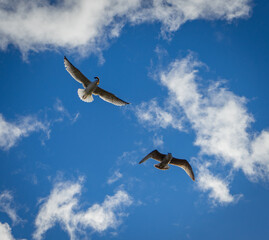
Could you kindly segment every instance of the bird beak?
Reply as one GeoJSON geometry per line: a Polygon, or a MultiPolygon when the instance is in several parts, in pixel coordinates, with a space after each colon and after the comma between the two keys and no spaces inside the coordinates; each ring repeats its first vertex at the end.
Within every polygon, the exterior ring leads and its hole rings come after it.
{"type": "Polygon", "coordinates": [[[99,80],[97,81],[97,85],[99,85],[100,80],[99,77],[95,77],[93,78],[99,80]]]}

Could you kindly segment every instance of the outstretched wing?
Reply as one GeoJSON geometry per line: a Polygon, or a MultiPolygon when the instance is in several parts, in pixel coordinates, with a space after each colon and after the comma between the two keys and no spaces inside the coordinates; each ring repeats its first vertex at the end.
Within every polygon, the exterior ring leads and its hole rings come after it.
{"type": "Polygon", "coordinates": [[[103,100],[118,106],[123,106],[127,104],[129,104],[129,103],[124,101],[117,97],[113,94],[107,91],[106,91],[99,87],[98,87],[94,90],[93,94],[98,95],[99,95],[99,97],[103,99],[103,100]]]}
{"type": "Polygon", "coordinates": [[[165,156],[166,155],[162,154],[157,150],[154,150],[151,152],[142,159],[139,163],[140,164],[144,162],[150,158],[154,159],[161,162],[165,156]]]}
{"type": "Polygon", "coordinates": [[[72,65],[66,57],[64,57],[64,64],[66,68],[66,69],[73,78],[80,83],[83,84],[84,88],[85,88],[92,82],[86,78],[76,67],[72,65]]]}
{"type": "Polygon", "coordinates": [[[191,166],[187,160],[183,159],[181,159],[173,158],[170,163],[170,164],[181,167],[181,168],[185,170],[186,173],[190,176],[193,181],[195,181],[195,179],[193,171],[191,166]]]}

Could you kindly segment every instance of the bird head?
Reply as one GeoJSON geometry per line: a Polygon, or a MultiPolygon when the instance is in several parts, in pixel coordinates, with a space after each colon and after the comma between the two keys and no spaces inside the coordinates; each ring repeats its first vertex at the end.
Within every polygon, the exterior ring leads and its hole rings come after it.
{"type": "Polygon", "coordinates": [[[99,77],[98,78],[97,76],[93,78],[97,80],[97,85],[99,85],[100,81],[99,77]]]}

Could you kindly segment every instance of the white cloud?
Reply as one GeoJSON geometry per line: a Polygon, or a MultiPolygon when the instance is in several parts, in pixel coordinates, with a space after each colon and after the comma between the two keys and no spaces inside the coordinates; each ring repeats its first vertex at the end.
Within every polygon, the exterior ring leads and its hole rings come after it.
{"type": "MultiPolygon", "coordinates": [[[[216,81],[205,88],[205,82],[201,83],[201,78],[198,74],[200,69],[204,64],[196,60],[191,53],[185,59],[176,60],[170,64],[167,70],[160,73],[160,80],[163,85],[168,88],[169,94],[169,98],[167,99],[165,109],[160,109],[160,112],[165,111],[168,116],[172,111],[175,119],[180,115],[179,120],[187,120],[196,134],[195,145],[200,147],[200,155],[212,156],[214,160],[224,165],[230,166],[234,170],[242,170],[246,176],[252,180],[265,179],[269,180],[269,131],[264,130],[260,133],[253,132],[250,127],[255,118],[247,111],[245,98],[236,95],[223,86],[223,81],[216,81]],[[173,113],[177,111],[177,115],[173,113]]],[[[211,189],[211,196],[213,196],[221,202],[222,197],[216,197],[215,186],[206,185],[201,189],[211,189]]],[[[213,180],[219,186],[225,186],[228,190],[228,185],[223,184],[222,180],[213,180]]],[[[159,127],[163,128],[164,121],[157,123],[153,121],[152,125],[156,127],[159,123],[159,127]]],[[[227,190],[225,195],[227,200],[233,200],[228,193],[227,190]]],[[[203,179],[210,178],[213,176],[207,173],[203,179]]],[[[148,121],[145,117],[142,121],[148,121]]]]}
{"type": "Polygon", "coordinates": [[[11,219],[14,224],[18,223],[21,220],[17,214],[14,205],[14,200],[12,195],[9,191],[5,191],[0,194],[0,210],[1,212],[5,212],[11,219]]]}
{"type": "Polygon", "coordinates": [[[154,134],[153,141],[154,148],[155,147],[159,147],[163,146],[164,142],[163,140],[163,136],[159,134],[154,134]]]}
{"type": "Polygon", "coordinates": [[[48,49],[63,48],[70,50],[77,50],[84,55],[87,52],[100,52],[100,48],[106,46],[108,40],[119,36],[122,28],[127,24],[140,24],[146,22],[160,22],[162,25],[162,33],[177,31],[179,27],[187,21],[198,19],[206,19],[210,20],[219,19],[230,20],[249,16],[251,8],[250,5],[250,0],[201,0],[197,1],[189,0],[154,0],[150,1],[138,0],[124,1],[126,0],[102,0],[98,1],[80,0],[69,0],[57,1],[53,4],[48,0],[38,1],[16,0],[12,1],[6,0],[1,0],[0,5],[0,48],[5,49],[8,44],[13,44],[25,53],[30,50],[37,51],[48,49]]]}
{"type": "Polygon", "coordinates": [[[123,190],[119,190],[112,196],[107,196],[102,204],[94,204],[83,212],[79,205],[79,196],[82,190],[82,184],[81,180],[77,182],[60,182],[56,184],[48,197],[43,201],[35,221],[36,230],[33,235],[33,239],[42,239],[46,231],[53,227],[57,223],[59,223],[63,230],[67,231],[71,239],[77,239],[77,237],[85,232],[85,230],[89,228],[98,232],[102,232],[109,228],[116,228],[121,222],[121,217],[125,214],[121,211],[124,206],[128,206],[132,204],[131,197],[123,190]]]}
{"type": "Polygon", "coordinates": [[[198,78],[198,67],[202,65],[190,55],[183,59],[174,61],[170,66],[168,71],[161,74],[161,82],[169,89],[171,100],[176,102],[183,110],[193,129],[195,130],[197,137],[195,141],[195,145],[199,146],[202,154],[214,156],[218,158],[222,164],[231,164],[234,169],[241,169],[248,176],[252,178],[263,177],[268,176],[269,170],[269,132],[265,130],[260,134],[254,136],[249,133],[250,125],[254,120],[251,114],[247,112],[246,103],[246,99],[238,96],[224,87],[221,87],[221,82],[216,81],[215,83],[209,86],[207,90],[198,88],[197,80],[198,78]]]}
{"type": "Polygon", "coordinates": [[[72,123],[75,123],[78,119],[80,114],[79,113],[79,112],[75,114],[70,114],[70,113],[64,106],[61,100],[57,98],[55,103],[54,105],[54,109],[60,113],[61,114],[59,118],[56,118],[58,119],[54,121],[63,121],[66,116],[72,123]]]}
{"type": "Polygon", "coordinates": [[[146,124],[149,126],[165,128],[170,127],[170,126],[176,129],[181,130],[183,129],[182,124],[182,120],[177,118],[177,117],[173,112],[169,112],[169,110],[168,109],[164,109],[158,105],[157,101],[153,98],[149,103],[144,102],[142,103],[135,108],[135,114],[137,115],[138,119],[141,123],[146,124]]]}
{"type": "Polygon", "coordinates": [[[11,229],[8,223],[1,223],[0,221],[0,232],[1,240],[14,240],[16,239],[12,236],[11,229]]]}
{"type": "Polygon", "coordinates": [[[139,155],[137,151],[135,150],[131,150],[133,151],[127,151],[123,152],[121,156],[118,157],[117,163],[118,165],[120,164],[127,163],[131,165],[136,165],[137,163],[137,159],[139,155]]]}
{"type": "Polygon", "coordinates": [[[44,123],[40,121],[34,116],[31,115],[20,117],[14,122],[10,122],[6,121],[2,114],[0,112],[0,147],[4,150],[8,150],[16,144],[21,138],[29,136],[30,133],[34,132],[41,131],[41,130],[47,133],[48,133],[48,126],[44,123]]]}
{"type": "MultiPolygon", "coordinates": [[[[35,115],[30,115],[17,117],[15,121],[10,122],[5,119],[3,115],[0,112],[0,148],[3,150],[8,150],[16,145],[22,138],[27,137],[32,133],[42,131],[46,134],[46,138],[49,139],[50,137],[51,129],[54,124],[58,122],[61,122],[67,119],[71,121],[71,123],[75,123],[79,117],[79,113],[74,114],[70,114],[68,110],[64,106],[61,100],[56,99],[53,110],[49,108],[49,110],[41,110],[39,114],[35,115]]],[[[44,143],[44,140],[41,141],[44,143]]]]}
{"type": "Polygon", "coordinates": [[[239,199],[242,195],[241,194],[237,195],[234,196],[230,194],[229,185],[229,183],[221,178],[221,177],[214,176],[208,169],[206,165],[208,164],[203,164],[205,165],[200,165],[198,168],[198,175],[197,180],[198,186],[201,190],[205,192],[209,191],[209,197],[213,202],[215,204],[219,203],[222,204],[226,204],[238,201],[239,199]]]}
{"type": "Polygon", "coordinates": [[[122,173],[119,172],[119,170],[116,170],[111,177],[108,178],[107,183],[110,184],[111,184],[117,181],[121,178],[123,177],[122,173]]]}

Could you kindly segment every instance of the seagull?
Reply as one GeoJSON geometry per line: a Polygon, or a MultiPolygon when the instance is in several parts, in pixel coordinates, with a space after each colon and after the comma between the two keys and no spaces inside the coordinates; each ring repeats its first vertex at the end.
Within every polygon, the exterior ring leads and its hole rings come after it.
{"type": "Polygon", "coordinates": [[[122,100],[117,97],[113,94],[99,87],[98,86],[100,81],[99,77],[94,77],[95,81],[92,82],[88,79],[74,66],[69,61],[65,56],[64,58],[64,64],[66,69],[69,73],[75,80],[83,85],[84,89],[78,89],[78,95],[82,101],[87,102],[91,102],[94,100],[92,94],[97,95],[105,101],[106,101],[115,105],[120,106],[126,105],[129,104],[129,103],[122,100]]]}
{"type": "Polygon", "coordinates": [[[168,164],[172,164],[173,165],[178,166],[184,169],[185,171],[194,182],[195,180],[195,179],[193,171],[191,166],[186,159],[178,159],[173,157],[171,153],[166,154],[166,155],[161,153],[157,150],[154,150],[151,152],[142,159],[139,163],[140,164],[151,158],[161,162],[153,166],[161,170],[167,170],[170,168],[168,164]]]}

